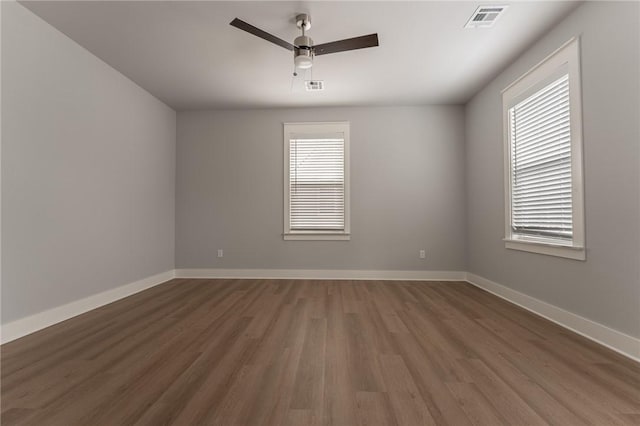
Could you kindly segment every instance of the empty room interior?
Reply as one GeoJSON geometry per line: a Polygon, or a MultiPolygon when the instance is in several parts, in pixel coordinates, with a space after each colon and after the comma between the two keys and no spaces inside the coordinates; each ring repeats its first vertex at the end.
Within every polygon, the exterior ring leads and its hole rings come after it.
{"type": "Polygon", "coordinates": [[[640,425],[640,1],[476,1],[1,1],[1,425],[292,425],[296,426],[545,425],[640,425]]]}

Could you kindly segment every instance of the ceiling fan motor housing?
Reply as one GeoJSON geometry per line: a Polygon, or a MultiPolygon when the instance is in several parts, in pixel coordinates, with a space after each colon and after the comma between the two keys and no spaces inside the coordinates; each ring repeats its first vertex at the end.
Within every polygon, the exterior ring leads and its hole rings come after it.
{"type": "Polygon", "coordinates": [[[310,37],[305,35],[301,35],[301,36],[296,37],[294,41],[294,45],[300,48],[307,48],[311,49],[313,46],[313,41],[310,37]]]}

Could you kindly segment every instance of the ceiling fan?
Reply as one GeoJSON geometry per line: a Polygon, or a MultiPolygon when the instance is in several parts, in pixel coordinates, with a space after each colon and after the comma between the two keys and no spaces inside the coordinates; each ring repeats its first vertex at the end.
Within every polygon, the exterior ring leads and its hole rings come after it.
{"type": "Polygon", "coordinates": [[[296,68],[303,69],[312,68],[314,56],[379,46],[377,33],[316,45],[310,37],[305,35],[305,32],[311,28],[311,18],[309,14],[303,13],[296,16],[296,26],[302,31],[302,35],[297,37],[292,44],[285,41],[237,18],[236,18],[229,24],[235,27],[294,52],[294,63],[296,68]]]}

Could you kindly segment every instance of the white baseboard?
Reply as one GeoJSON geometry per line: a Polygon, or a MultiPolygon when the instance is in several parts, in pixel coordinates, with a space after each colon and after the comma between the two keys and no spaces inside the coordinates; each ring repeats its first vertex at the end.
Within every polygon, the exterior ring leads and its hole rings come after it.
{"type": "Polygon", "coordinates": [[[152,276],[97,294],[54,308],[23,318],[5,324],[0,327],[0,340],[3,344],[73,317],[152,287],[175,278],[174,269],[166,272],[152,276]]]}
{"type": "Polygon", "coordinates": [[[466,281],[480,288],[519,306],[535,314],[545,318],[563,327],[636,361],[640,361],[640,339],[628,335],[540,300],[517,291],[472,273],[467,273],[466,281]]]}
{"type": "Polygon", "coordinates": [[[465,281],[466,273],[461,271],[420,271],[380,270],[319,270],[275,269],[177,269],[175,273],[177,278],[207,278],[212,279],[216,278],[251,279],[255,278],[266,279],[318,279],[337,280],[341,279],[352,280],[393,280],[444,281],[465,281]]]}

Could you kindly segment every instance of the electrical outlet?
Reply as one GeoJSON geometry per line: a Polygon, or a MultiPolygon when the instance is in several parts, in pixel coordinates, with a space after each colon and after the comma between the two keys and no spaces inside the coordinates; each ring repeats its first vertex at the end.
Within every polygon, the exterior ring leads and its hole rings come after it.
{"type": "Polygon", "coordinates": [[[218,249],[217,252],[217,256],[218,258],[222,258],[223,256],[223,249],[218,249]]]}
{"type": "Polygon", "coordinates": [[[419,258],[421,259],[425,259],[426,257],[426,251],[424,249],[420,249],[422,250],[419,250],[419,258]]]}

